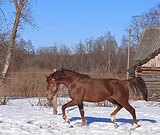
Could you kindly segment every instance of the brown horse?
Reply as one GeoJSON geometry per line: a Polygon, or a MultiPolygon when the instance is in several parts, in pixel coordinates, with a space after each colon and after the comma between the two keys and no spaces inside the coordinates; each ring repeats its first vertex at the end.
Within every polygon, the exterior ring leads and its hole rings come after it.
{"type": "Polygon", "coordinates": [[[137,120],[135,112],[135,110],[129,103],[129,91],[133,91],[137,93],[142,93],[143,98],[147,101],[147,97],[148,97],[146,86],[142,78],[138,77],[127,80],[123,80],[113,79],[112,78],[108,79],[96,79],[84,74],[80,74],[76,72],[70,70],[64,69],[59,69],[54,72],[48,76],[46,82],[47,80],[48,85],[47,86],[48,96],[49,94],[48,99],[51,100],[58,90],[58,86],[63,83],[68,89],[69,95],[72,100],[62,106],[62,115],[64,120],[68,119],[65,113],[65,108],[73,106],[78,105],[79,110],[82,118],[82,126],[86,124],[86,121],[84,116],[83,101],[90,102],[100,102],[106,100],[116,105],[117,105],[117,107],[111,114],[111,120],[114,124],[115,122],[115,116],[119,110],[120,111],[123,107],[132,115],[133,119],[133,125],[132,127],[133,129],[138,127],[137,120]]]}

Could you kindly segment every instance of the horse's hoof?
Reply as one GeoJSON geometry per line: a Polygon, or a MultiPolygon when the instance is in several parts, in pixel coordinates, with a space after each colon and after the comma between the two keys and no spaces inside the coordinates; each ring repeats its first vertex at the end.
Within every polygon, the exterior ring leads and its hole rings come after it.
{"type": "Polygon", "coordinates": [[[87,123],[86,122],[82,122],[81,125],[82,127],[87,125],[87,123]]]}
{"type": "Polygon", "coordinates": [[[62,117],[66,122],[67,116],[66,115],[62,115],[62,117]]]}
{"type": "Polygon", "coordinates": [[[134,123],[131,128],[130,130],[134,130],[139,127],[141,126],[139,125],[135,123],[134,123]]]}
{"type": "Polygon", "coordinates": [[[70,122],[68,118],[66,118],[68,117],[64,115],[63,118],[65,123],[69,123],[70,125],[70,122]]]}
{"type": "Polygon", "coordinates": [[[70,124],[70,120],[67,118],[66,117],[65,122],[70,124]]]}
{"type": "Polygon", "coordinates": [[[116,122],[116,120],[115,115],[111,115],[111,121],[114,125],[116,122]]]}

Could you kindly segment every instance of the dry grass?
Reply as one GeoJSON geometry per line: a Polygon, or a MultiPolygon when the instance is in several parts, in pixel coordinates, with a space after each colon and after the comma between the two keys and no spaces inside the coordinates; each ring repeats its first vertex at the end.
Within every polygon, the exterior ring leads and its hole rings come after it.
{"type": "Polygon", "coordinates": [[[45,95],[46,84],[45,80],[46,82],[45,74],[47,74],[47,72],[14,72],[16,73],[11,73],[9,76],[9,80],[5,83],[5,87],[1,92],[1,96],[8,96],[25,97],[40,97],[45,95]]]}
{"type": "MultiPolygon", "coordinates": [[[[46,83],[46,78],[45,76],[53,72],[51,71],[42,71],[38,70],[33,72],[30,71],[16,72],[9,74],[9,79],[6,83],[4,88],[2,89],[0,94],[2,98],[3,97],[45,97],[46,83]]],[[[114,75],[101,74],[91,73],[87,73],[91,76],[97,78],[118,78],[123,79],[126,77],[122,76],[114,75]]],[[[61,97],[66,96],[68,93],[65,87],[62,86],[59,91],[58,95],[61,97]]]]}

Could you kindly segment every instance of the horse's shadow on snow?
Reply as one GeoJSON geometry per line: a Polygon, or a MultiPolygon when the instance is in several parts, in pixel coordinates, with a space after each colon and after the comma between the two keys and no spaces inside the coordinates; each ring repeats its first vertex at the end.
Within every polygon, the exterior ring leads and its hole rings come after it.
{"type": "MultiPolygon", "coordinates": [[[[105,118],[91,117],[86,117],[87,124],[90,124],[96,122],[100,122],[111,123],[111,119],[109,118],[105,118]]],[[[131,123],[133,123],[133,119],[118,118],[117,117],[116,122],[125,123],[133,124],[131,123]]],[[[144,121],[152,123],[157,123],[157,121],[152,119],[138,119],[138,121],[144,121]]],[[[72,117],[70,120],[71,122],[74,121],[81,120],[81,117],[72,117]]]]}

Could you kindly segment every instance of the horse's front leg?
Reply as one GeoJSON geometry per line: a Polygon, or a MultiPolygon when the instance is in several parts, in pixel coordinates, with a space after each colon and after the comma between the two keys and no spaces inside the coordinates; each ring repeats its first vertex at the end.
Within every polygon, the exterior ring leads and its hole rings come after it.
{"type": "Polygon", "coordinates": [[[67,118],[65,111],[66,108],[69,107],[76,105],[80,104],[79,103],[79,101],[73,100],[71,100],[71,101],[67,103],[62,106],[62,118],[67,122],[68,119],[67,118]]]}
{"type": "Polygon", "coordinates": [[[83,103],[82,103],[78,105],[80,113],[82,120],[82,124],[80,125],[85,126],[86,124],[86,120],[84,116],[84,112],[83,103]]]}

